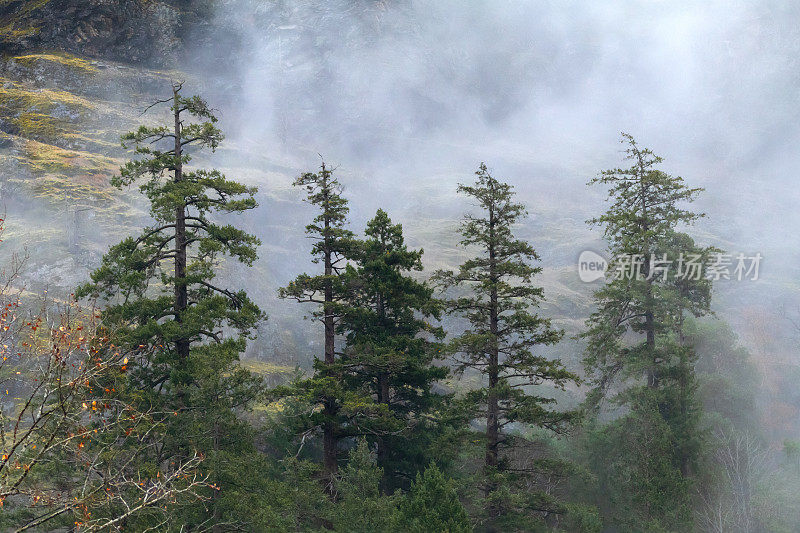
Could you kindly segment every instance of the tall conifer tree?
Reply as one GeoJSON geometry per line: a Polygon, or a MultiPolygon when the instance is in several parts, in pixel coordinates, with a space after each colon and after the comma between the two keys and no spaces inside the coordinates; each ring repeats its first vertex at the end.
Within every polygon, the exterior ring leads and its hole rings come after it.
{"type": "MultiPolygon", "coordinates": [[[[163,446],[152,449],[153,457],[140,457],[144,464],[165,464],[199,452],[206,456],[205,468],[213,484],[227,477],[225,453],[244,454],[249,447],[245,429],[234,410],[253,400],[259,389],[259,381],[236,364],[250,332],[264,316],[243,290],[225,289],[214,282],[224,255],[250,266],[256,258],[257,238],[232,225],[219,223],[214,215],[238,214],[256,207],[255,188],[227,179],[220,171],[192,169],[187,166],[195,149],[216,149],[224,137],[215,124],[217,120],[208,105],[198,96],[183,97],[181,84],[175,84],[171,98],[158,103],[171,105],[171,119],[168,125],[141,128],[122,137],[124,145],[132,145],[138,157],[125,164],[112,183],[120,188],[138,183],[140,192],[148,199],[154,223],[135,237],[129,237],[111,248],[89,282],[77,291],[78,297],[93,295],[108,301],[102,320],[114,333],[114,342],[129,348],[137,355],[131,364],[129,393],[144,411],[160,414],[160,427],[168,433],[163,446]]],[[[208,520],[206,509],[211,508],[213,519],[219,519],[218,501],[229,493],[230,486],[220,486],[221,491],[212,491],[212,506],[204,506],[187,522],[208,520]]]]}
{"type": "Polygon", "coordinates": [[[324,350],[321,358],[315,359],[315,376],[311,379],[301,381],[291,390],[285,391],[286,394],[303,396],[312,405],[321,404],[321,411],[312,410],[304,424],[310,428],[318,427],[322,430],[324,475],[330,480],[338,468],[338,443],[340,439],[349,435],[350,430],[345,428],[346,417],[341,411],[345,403],[349,402],[341,381],[342,377],[337,364],[336,335],[338,325],[341,319],[343,302],[347,296],[347,287],[343,279],[347,258],[353,247],[354,235],[346,227],[349,208],[346,200],[342,195],[342,185],[323,161],[319,173],[305,173],[295,181],[294,185],[305,189],[308,203],[318,209],[318,213],[306,228],[306,233],[314,242],[311,252],[314,263],[322,265],[322,273],[315,275],[301,274],[286,287],[279,290],[279,297],[317,305],[312,316],[323,324],[324,350]]]}
{"type": "Polygon", "coordinates": [[[611,280],[594,294],[597,311],[587,320],[585,366],[595,385],[587,404],[595,411],[607,395],[616,403],[627,405],[631,410],[624,418],[601,429],[595,440],[599,449],[606,448],[606,459],[598,462],[602,467],[601,482],[609,484],[606,494],[619,494],[616,516],[628,526],[645,523],[650,527],[681,528],[690,521],[689,504],[690,471],[699,454],[699,406],[695,397],[694,350],[684,342],[682,330],[685,315],[701,316],[710,312],[711,282],[705,278],[704,266],[715,248],[697,246],[691,238],[677,230],[703,216],[685,208],[702,190],[687,187],[681,178],[668,175],[656,167],[663,161],[647,148],[640,148],[631,135],[623,134],[622,142],[627,145],[626,158],[632,162],[632,167],[607,170],[589,183],[609,186],[610,208],[589,223],[602,226],[612,260],[610,270],[615,272],[611,280]],[[693,261],[695,270],[688,271],[687,261],[693,261]],[[623,478],[632,481],[626,487],[623,478]]]}
{"type": "Polygon", "coordinates": [[[433,296],[433,290],[427,283],[416,280],[411,274],[422,270],[422,250],[409,250],[405,243],[401,224],[393,224],[386,212],[379,209],[366,228],[366,238],[353,249],[353,262],[347,273],[349,291],[341,324],[347,343],[347,351],[343,363],[350,386],[372,397],[388,410],[388,419],[383,416],[372,422],[388,421],[388,427],[373,426],[378,452],[378,462],[388,477],[404,477],[408,483],[425,463],[424,455],[432,438],[430,433],[436,426],[432,416],[445,398],[431,390],[435,382],[447,376],[448,368],[432,364],[439,353],[444,332],[427,321],[439,318],[441,305],[433,296]]]}
{"type": "MultiPolygon", "coordinates": [[[[489,516],[495,519],[512,506],[508,498],[509,464],[501,451],[514,444],[515,436],[505,430],[512,424],[526,424],[559,432],[578,415],[553,409],[554,399],[539,394],[527,387],[544,384],[561,388],[578,381],[577,376],[565,369],[560,360],[548,358],[540,349],[559,342],[563,333],[552,326],[551,321],[533,312],[543,298],[543,290],[532,285],[533,278],[542,268],[531,264],[540,258],[530,244],[514,237],[513,228],[527,213],[522,205],[513,201],[514,193],[511,186],[492,177],[484,164],[480,164],[475,185],[460,185],[458,190],[475,200],[481,211],[480,216],[467,215],[461,227],[462,245],[475,251],[476,255],[464,262],[456,272],[441,272],[436,275],[445,288],[457,288],[463,295],[448,301],[449,309],[464,316],[469,324],[467,330],[452,341],[450,348],[454,353],[457,371],[473,370],[481,376],[484,385],[467,393],[475,415],[486,421],[484,469],[486,476],[485,489],[489,516]]],[[[534,491],[527,491],[530,509],[542,507],[534,491]]]]}

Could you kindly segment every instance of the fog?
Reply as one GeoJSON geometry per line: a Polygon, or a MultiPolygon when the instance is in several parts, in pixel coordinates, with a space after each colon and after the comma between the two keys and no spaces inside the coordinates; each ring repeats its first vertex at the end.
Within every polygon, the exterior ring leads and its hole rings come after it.
{"type": "MultiPolygon", "coordinates": [[[[351,186],[377,188],[379,198],[389,203],[397,189],[434,180],[436,189],[448,193],[483,160],[528,196],[569,198],[581,205],[594,201],[584,183],[601,169],[619,164],[619,131],[628,132],[666,158],[665,168],[708,190],[699,204],[708,212],[718,236],[732,239],[738,246],[770,247],[775,225],[785,225],[797,199],[791,171],[797,161],[797,67],[799,7],[779,2],[489,2],[413,1],[260,2],[235,0],[219,4],[216,23],[227,31],[200,50],[198,65],[205,78],[221,89],[218,101],[226,110],[228,136],[242,146],[266,148],[290,165],[304,168],[317,164],[318,152],[364,180],[351,186]]],[[[796,249],[797,237],[782,235],[781,246],[796,249]]]]}
{"type": "MultiPolygon", "coordinates": [[[[328,2],[232,0],[218,3],[212,25],[197,34],[193,68],[210,88],[212,102],[223,110],[223,126],[235,151],[221,153],[231,167],[240,167],[241,152],[263,156],[254,166],[280,168],[281,179],[252,176],[267,191],[276,186],[288,187],[292,174],[318,166],[321,154],[342,173],[353,204],[354,222],[361,223],[379,206],[387,207],[425,245],[415,226],[422,219],[455,219],[465,206],[454,194],[456,183],[468,180],[480,160],[516,187],[542,231],[554,227],[568,235],[560,250],[544,246],[552,265],[570,265],[588,242],[600,247],[596,234],[582,222],[602,209],[604,191],[584,185],[602,169],[622,165],[618,133],[627,132],[665,158],[664,169],[706,189],[696,205],[709,215],[692,231],[699,240],[731,251],[764,254],[762,284],[721,288],[734,294],[736,305],[753,305],[775,296],[782,306],[796,307],[797,292],[786,295],[778,286],[794,275],[800,242],[793,228],[798,197],[793,170],[798,167],[798,78],[797,59],[800,6],[781,2],[574,2],[336,1],[328,2]]],[[[273,221],[285,215],[264,210],[259,216],[273,221]]],[[[296,234],[285,238],[301,243],[300,225],[296,234]]],[[[738,310],[727,308],[730,319],[735,321],[738,310]]]]}

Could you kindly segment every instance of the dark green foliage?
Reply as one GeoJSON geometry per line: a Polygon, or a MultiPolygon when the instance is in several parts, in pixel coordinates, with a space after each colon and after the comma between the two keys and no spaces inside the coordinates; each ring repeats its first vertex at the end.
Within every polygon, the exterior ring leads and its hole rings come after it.
{"type": "Polygon", "coordinates": [[[114,341],[136,353],[129,376],[131,399],[145,412],[154,412],[163,429],[163,443],[150,449],[154,457],[136,457],[139,461],[160,464],[177,463],[199,452],[206,459],[202,466],[210,482],[221,489],[206,491],[211,503],[187,508],[183,519],[189,525],[219,519],[230,502],[242,497],[236,477],[246,474],[233,465],[253,459],[252,435],[235,414],[254,400],[260,389],[260,380],[236,365],[249,334],[264,316],[243,290],[232,291],[213,284],[221,261],[225,255],[249,266],[255,259],[259,240],[234,226],[219,223],[214,216],[242,212],[256,207],[255,189],[230,180],[215,170],[187,170],[183,166],[190,161],[190,148],[216,149],[223,134],[213,125],[217,121],[204,101],[196,96],[186,98],[181,95],[181,86],[175,85],[171,101],[174,126],[144,127],[123,137],[124,143],[132,143],[139,158],[126,163],[112,183],[120,187],[140,183],[139,190],[149,199],[154,224],[144,229],[139,237],[130,237],[110,249],[89,283],[77,291],[78,296],[99,296],[108,302],[102,319],[114,332],[114,341]]]}
{"type": "MultiPolygon", "coordinates": [[[[264,394],[262,381],[236,364],[262,314],[244,291],[221,288],[213,282],[225,258],[252,265],[259,240],[218,217],[255,208],[254,189],[229,180],[216,170],[187,170],[191,147],[216,149],[223,137],[209,108],[199,97],[183,98],[175,85],[172,103],[174,125],[140,129],[123,137],[138,153],[113,181],[119,188],[136,184],[150,203],[153,225],[111,248],[78,297],[95,296],[108,302],[102,316],[116,343],[134,355],[103,387],[148,416],[131,434],[110,432],[96,438],[110,449],[97,463],[114,471],[119,461],[143,479],[157,478],[200,455],[202,467],[189,473],[204,480],[161,506],[125,516],[125,530],[468,532],[476,528],[488,531],[691,531],[721,504],[741,510],[722,520],[731,531],[790,527],[793,517],[770,508],[769,496],[791,507],[793,481],[753,469],[764,457],[762,438],[750,433],[754,413],[753,374],[730,332],[694,319],[710,313],[712,283],[703,276],[688,279],[673,267],[678,256],[692,256],[703,265],[717,249],[699,246],[682,228],[701,216],[681,207],[700,192],[655,168],[662,160],[624,135],[631,168],[608,170],[591,182],[609,185],[611,206],[591,223],[602,226],[616,267],[623,256],[667,257],[672,269],[657,275],[645,260],[640,278],[615,277],[594,294],[597,311],[587,320],[585,366],[593,385],[585,404],[592,415],[577,447],[561,439],[582,413],[558,408],[554,396],[582,380],[542,350],[559,342],[564,333],[536,312],[545,295],[533,282],[541,270],[535,249],[513,233],[526,214],[510,186],[495,179],[481,163],[475,183],[457,189],[477,203],[480,213],[464,217],[460,242],[471,255],[456,271],[438,271],[434,278],[448,299],[437,301],[431,284],[421,280],[423,251],[407,247],[401,226],[379,209],[360,240],[346,227],[349,209],[340,184],[326,165],[295,180],[317,212],[305,232],[313,241],[311,255],[321,272],[298,275],[278,296],[313,305],[311,318],[320,322],[325,345],[309,378],[298,371],[293,380],[264,394]],[[479,377],[479,383],[455,397],[434,390],[450,371],[439,362],[445,353],[453,357],[457,376],[479,377]],[[443,329],[435,325],[444,310],[463,319],[464,331],[446,343],[443,329]],[[277,401],[253,411],[256,401],[277,401]],[[575,468],[574,455],[589,467],[575,468]],[[597,506],[575,503],[591,498],[597,506]]],[[[120,517],[126,510],[117,502],[91,509],[95,516],[120,517]]],[[[796,470],[796,444],[787,442],[784,463],[796,470]]]]}
{"type": "Polygon", "coordinates": [[[696,354],[683,333],[686,316],[701,316],[709,312],[712,287],[703,270],[689,277],[679,270],[682,258],[694,257],[701,266],[716,249],[698,247],[688,235],[678,232],[679,225],[690,224],[701,216],[680,206],[696,197],[700,190],[687,188],[680,177],[673,177],[655,168],[662,161],[649,150],[640,148],[631,136],[623,134],[627,157],[633,164],[630,168],[608,170],[590,182],[609,185],[609,210],[589,223],[602,226],[612,259],[609,272],[643,258],[640,271],[626,267],[593,294],[598,310],[587,320],[585,366],[595,385],[586,402],[595,413],[607,397],[630,412],[607,427],[597,428],[595,464],[600,473],[601,499],[606,501],[613,523],[628,524],[638,523],[651,530],[688,528],[691,523],[689,497],[692,471],[696,470],[702,439],[699,423],[701,413],[695,373],[696,354]],[[656,260],[666,260],[667,272],[657,268],[656,260]],[[603,456],[611,459],[618,450],[619,460],[600,460],[603,456]]]}
{"type": "Polygon", "coordinates": [[[631,413],[593,431],[590,437],[590,460],[597,474],[600,487],[599,503],[609,524],[623,531],[659,532],[664,531],[687,531],[691,516],[690,502],[686,495],[690,487],[689,481],[682,476],[674,457],[673,434],[660,413],[647,401],[633,406],[631,413]]]}
{"type": "Polygon", "coordinates": [[[360,417],[390,421],[386,406],[378,404],[360,390],[348,388],[342,380],[342,372],[335,341],[350,290],[344,275],[346,263],[355,245],[353,234],[345,228],[348,211],[347,200],[341,196],[342,186],[323,162],[319,173],[305,173],[293,183],[306,189],[306,200],[320,211],[306,228],[306,233],[314,242],[311,252],[314,263],[322,263],[322,273],[317,275],[302,274],[279,292],[279,297],[316,305],[312,317],[322,322],[324,335],[324,357],[314,359],[314,377],[296,380],[291,386],[279,388],[272,392],[272,397],[294,398],[305,410],[294,420],[297,432],[306,435],[320,431],[322,435],[324,474],[330,484],[338,467],[338,446],[342,439],[364,434],[354,419],[360,417]]]}
{"type": "Polygon", "coordinates": [[[458,498],[453,481],[445,477],[433,462],[422,472],[418,473],[407,495],[400,501],[396,522],[397,530],[412,533],[426,533],[430,532],[455,533],[465,533],[473,530],[466,512],[458,498]]]}
{"type": "Polygon", "coordinates": [[[338,447],[343,439],[367,435],[378,444],[379,464],[386,470],[388,485],[403,485],[403,476],[414,476],[424,450],[435,438],[430,432],[436,425],[430,416],[443,398],[431,392],[432,383],[448,374],[446,368],[433,366],[432,362],[439,349],[435,341],[444,334],[425,320],[438,317],[439,305],[432,296],[432,289],[411,277],[408,273],[422,270],[421,251],[410,251],[405,247],[401,226],[392,224],[385,212],[380,211],[367,227],[367,239],[359,242],[345,226],[348,208],[338,182],[324,164],[318,174],[304,174],[295,184],[306,188],[308,202],[320,210],[305,232],[316,241],[312,249],[313,262],[322,264],[322,273],[315,276],[303,274],[280,292],[280,297],[317,305],[312,316],[322,322],[325,342],[324,358],[315,360],[315,375],[274,390],[271,397],[293,398],[301,412],[295,420],[297,432],[307,436],[319,430],[322,435],[323,460],[326,476],[330,478],[337,468],[338,447]],[[344,347],[338,348],[335,341],[337,336],[343,337],[344,347]]]}
{"type": "MultiPolygon", "coordinates": [[[[331,170],[323,163],[319,173],[305,173],[294,182],[295,186],[305,189],[307,202],[320,211],[305,229],[307,235],[314,243],[311,250],[312,262],[316,264],[322,264],[323,270],[322,274],[316,275],[301,274],[285,288],[280,289],[279,296],[301,302],[318,304],[318,308],[314,310],[312,316],[326,324],[326,319],[331,319],[335,325],[340,315],[338,303],[346,293],[346,287],[342,284],[340,275],[343,270],[353,243],[353,233],[345,227],[349,210],[346,199],[342,195],[342,186],[331,170]]],[[[333,347],[326,345],[326,358],[333,355],[333,347]]]]}
{"type": "Polygon", "coordinates": [[[680,280],[673,265],[665,276],[654,272],[650,275],[650,258],[667,256],[668,260],[676,261],[680,254],[697,254],[706,259],[714,248],[698,248],[689,237],[676,231],[677,225],[691,223],[702,215],[680,208],[679,203],[692,200],[702,190],[687,188],[680,177],[672,177],[654,167],[663,160],[647,149],[640,149],[631,136],[623,133],[623,142],[628,144],[625,157],[634,163],[631,168],[606,170],[589,184],[608,184],[611,207],[601,216],[589,221],[592,225],[602,225],[612,259],[609,270],[623,267],[622,259],[636,256],[644,258],[640,276],[617,276],[594,294],[598,309],[587,322],[589,329],[583,336],[589,341],[584,362],[588,372],[596,377],[597,394],[604,394],[618,376],[624,379],[645,374],[649,385],[655,386],[660,378],[660,364],[671,359],[669,353],[657,346],[656,335],[665,341],[673,340],[686,312],[699,316],[708,312],[710,301],[710,283],[707,279],[680,280]],[[642,337],[640,342],[631,346],[623,341],[628,331],[642,337]]]}
{"type": "Polygon", "coordinates": [[[347,465],[341,469],[340,475],[335,482],[335,502],[332,506],[330,528],[335,531],[369,533],[381,531],[419,533],[465,533],[472,530],[467,514],[457,497],[453,481],[446,478],[436,466],[432,464],[417,476],[408,493],[404,495],[398,492],[392,495],[383,495],[380,488],[383,471],[376,463],[376,458],[369,448],[366,441],[362,439],[349,453],[347,465]]]}
{"type": "Polygon", "coordinates": [[[762,379],[748,352],[739,342],[735,334],[727,324],[717,321],[707,321],[691,320],[685,324],[684,333],[687,344],[693,346],[698,356],[696,368],[698,374],[699,388],[698,394],[703,404],[703,410],[709,423],[718,427],[736,427],[741,430],[755,432],[757,428],[758,417],[756,409],[756,392],[762,379]]]}
{"type": "Polygon", "coordinates": [[[433,289],[423,282],[415,280],[409,273],[422,270],[422,251],[407,250],[400,225],[394,225],[382,209],[377,214],[366,226],[366,240],[360,241],[351,254],[353,262],[345,274],[348,292],[339,329],[345,336],[347,348],[341,362],[341,373],[350,388],[361,391],[389,410],[390,418],[360,421],[360,425],[376,436],[379,463],[394,485],[403,483],[403,477],[411,480],[422,463],[438,427],[433,418],[445,398],[432,392],[432,384],[448,375],[447,367],[433,365],[434,358],[440,355],[441,347],[437,340],[443,338],[444,332],[425,320],[439,318],[440,304],[433,297],[433,289]]]}
{"type": "Polygon", "coordinates": [[[190,116],[203,121],[182,126],[176,131],[163,127],[144,127],[122,138],[134,144],[141,158],[126,163],[112,183],[120,187],[143,181],[139,188],[150,202],[154,226],[145,228],[140,237],[131,237],[112,247],[104,257],[101,267],[92,274],[92,282],[79,290],[77,296],[97,295],[110,301],[104,312],[105,321],[114,324],[119,341],[137,348],[146,361],[138,375],[148,390],[156,386],[182,386],[191,383],[191,376],[187,375],[189,360],[175,346],[187,343],[194,345],[208,341],[200,356],[210,358],[241,351],[245,337],[221,338],[220,329],[226,326],[246,335],[263,316],[243,291],[231,291],[212,285],[218,262],[224,254],[249,265],[256,257],[258,239],[231,225],[222,225],[210,219],[213,213],[236,213],[255,208],[255,189],[227,179],[216,170],[183,171],[182,166],[190,161],[189,148],[195,146],[213,149],[222,141],[222,133],[212,125],[216,120],[200,97],[183,98],[177,86],[171,110],[182,120],[190,116]],[[182,274],[175,271],[174,263],[181,253],[185,254],[182,274]],[[175,294],[185,290],[186,302],[177,307],[175,294]],[[165,140],[173,143],[170,149],[153,148],[165,140]],[[184,230],[178,230],[179,218],[183,220],[184,230]]]}
{"type": "Polygon", "coordinates": [[[397,496],[384,496],[380,490],[380,483],[383,476],[383,470],[378,465],[365,440],[360,440],[357,446],[350,451],[348,464],[342,469],[341,475],[335,484],[337,500],[334,513],[334,530],[343,532],[368,533],[379,531],[390,531],[395,511],[397,496]]]}
{"type": "MultiPolygon", "coordinates": [[[[514,203],[512,187],[492,177],[482,163],[473,186],[460,185],[458,190],[476,200],[481,210],[481,216],[467,215],[461,227],[462,245],[475,251],[476,255],[462,264],[457,272],[438,272],[437,278],[444,288],[456,288],[463,294],[446,302],[450,310],[466,318],[469,327],[449,344],[459,373],[468,370],[478,372],[484,381],[481,387],[467,392],[465,400],[470,416],[486,420],[486,450],[484,464],[486,507],[492,520],[512,509],[527,507],[513,502],[509,484],[503,485],[509,463],[501,454],[501,450],[514,444],[515,436],[506,430],[512,423],[526,424],[561,432],[578,414],[554,409],[555,400],[530,387],[543,384],[561,388],[578,381],[577,376],[565,369],[561,363],[539,352],[540,347],[557,343],[564,333],[552,327],[550,320],[532,312],[544,296],[542,289],[532,285],[532,278],[542,270],[530,264],[539,257],[529,244],[514,237],[512,228],[526,213],[522,204],[514,203]]],[[[539,497],[535,490],[528,490],[525,496],[534,500],[539,497]]]]}
{"type": "Polygon", "coordinates": [[[595,506],[577,503],[578,504],[566,504],[567,513],[558,529],[570,532],[593,533],[598,533],[603,530],[603,523],[599,511],[595,506]]]}

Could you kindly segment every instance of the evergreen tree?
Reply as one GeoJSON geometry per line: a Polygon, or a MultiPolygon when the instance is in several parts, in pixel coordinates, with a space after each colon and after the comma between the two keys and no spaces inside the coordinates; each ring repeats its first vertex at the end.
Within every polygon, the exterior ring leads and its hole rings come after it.
{"type": "Polygon", "coordinates": [[[343,469],[335,484],[337,499],[335,507],[333,530],[348,533],[370,533],[380,531],[391,531],[392,521],[396,511],[397,495],[383,495],[380,490],[380,482],[383,476],[383,471],[378,465],[365,440],[361,439],[355,448],[350,451],[347,464],[343,469]]]}
{"type": "Polygon", "coordinates": [[[279,290],[279,297],[317,305],[312,316],[324,325],[324,351],[322,359],[314,359],[315,374],[312,378],[300,380],[289,387],[276,390],[275,395],[302,397],[310,408],[299,422],[302,430],[307,431],[320,427],[323,438],[323,455],[324,475],[330,482],[338,468],[338,444],[340,439],[359,433],[348,422],[349,418],[362,402],[362,397],[344,389],[341,381],[342,377],[338,365],[339,355],[336,350],[336,333],[348,291],[343,275],[348,257],[353,247],[354,238],[352,232],[345,227],[349,210],[340,182],[323,163],[319,173],[304,173],[293,185],[305,188],[308,202],[320,211],[306,228],[306,233],[314,242],[311,252],[313,263],[322,263],[322,273],[317,275],[301,274],[286,287],[279,290]],[[315,409],[319,404],[323,409],[315,409]]]}
{"type": "MultiPolygon", "coordinates": [[[[466,293],[449,301],[449,308],[465,317],[469,324],[467,330],[452,341],[450,348],[454,353],[457,371],[474,370],[485,380],[483,386],[469,392],[467,397],[474,415],[486,420],[484,462],[486,506],[490,517],[496,517],[509,507],[509,486],[502,487],[503,482],[512,480],[509,464],[501,454],[502,449],[514,444],[515,437],[504,430],[511,424],[528,424],[558,432],[576,418],[577,414],[551,408],[556,401],[525,387],[546,384],[561,388],[578,381],[577,376],[565,369],[559,360],[550,359],[539,352],[539,347],[556,344],[563,334],[551,325],[551,321],[532,312],[543,298],[543,289],[531,285],[532,278],[542,270],[530,264],[539,257],[529,244],[514,237],[513,228],[527,212],[522,205],[514,202],[512,187],[493,178],[481,163],[474,186],[460,185],[458,190],[476,200],[482,212],[480,216],[467,215],[461,227],[462,245],[476,249],[477,255],[463,263],[457,272],[440,272],[436,276],[445,287],[457,287],[466,293]]],[[[529,493],[531,500],[538,500],[532,507],[542,507],[534,492],[529,493]]],[[[515,468],[517,474],[526,473],[515,468]]]]}
{"type": "Polygon", "coordinates": [[[399,504],[396,522],[396,530],[411,533],[426,533],[430,532],[463,533],[471,532],[472,528],[466,511],[459,500],[454,486],[454,482],[445,477],[435,464],[431,463],[423,472],[418,473],[408,493],[399,504]]]}
{"type": "MultiPolygon", "coordinates": [[[[710,309],[713,283],[705,274],[701,266],[699,276],[687,275],[676,268],[664,276],[663,283],[671,291],[672,315],[669,320],[673,332],[665,337],[662,341],[674,355],[672,363],[667,365],[662,380],[663,395],[659,402],[660,407],[675,436],[680,472],[686,478],[696,466],[701,450],[702,439],[700,424],[702,413],[701,400],[698,394],[699,384],[695,370],[698,359],[695,347],[687,340],[685,324],[688,317],[700,317],[711,313],[710,309]]],[[[692,258],[699,265],[708,264],[713,254],[722,252],[715,247],[699,247],[689,235],[679,232],[669,232],[659,243],[659,252],[662,256],[677,258],[692,258]]]]}
{"type": "Polygon", "coordinates": [[[630,135],[623,134],[627,157],[633,164],[628,168],[607,170],[590,182],[608,185],[611,205],[607,212],[589,222],[603,227],[616,276],[593,295],[598,309],[587,321],[588,329],[583,335],[588,341],[584,363],[596,386],[589,396],[588,403],[595,411],[609,391],[616,390],[613,400],[631,408],[623,420],[600,430],[609,434],[599,438],[609,450],[621,451],[627,463],[623,471],[612,473],[614,461],[598,462],[612,477],[619,475],[604,492],[608,495],[618,492],[636,495],[628,505],[619,505],[617,515],[629,524],[644,523],[653,529],[686,527],[689,520],[689,474],[700,450],[699,405],[696,397],[695,354],[684,338],[683,325],[686,314],[701,316],[709,312],[711,285],[702,268],[715,248],[699,248],[689,236],[677,231],[678,226],[692,223],[702,216],[680,206],[693,200],[702,189],[688,188],[681,178],[671,176],[656,168],[663,160],[648,149],[641,149],[630,135]],[[619,479],[636,479],[641,486],[622,486],[619,479]],[[687,272],[689,258],[700,270],[687,272]]]}
{"type": "Polygon", "coordinates": [[[77,291],[78,298],[93,295],[109,301],[102,318],[114,333],[114,342],[133,350],[136,358],[131,363],[129,394],[144,412],[154,413],[167,435],[162,446],[150,448],[151,456],[138,458],[142,463],[160,465],[179,461],[198,452],[207,457],[204,466],[211,482],[221,489],[211,491],[212,504],[190,510],[187,523],[220,520],[218,503],[235,484],[222,486],[222,480],[230,476],[227,457],[250,451],[248,432],[233,412],[253,400],[259,389],[259,381],[236,364],[249,334],[264,315],[242,290],[232,291],[214,284],[220,262],[225,255],[250,266],[256,257],[257,238],[232,225],[224,225],[212,220],[212,215],[244,212],[256,207],[255,189],[228,179],[217,170],[189,170],[192,149],[207,148],[213,151],[223,139],[211,109],[199,96],[183,97],[181,84],[175,84],[171,98],[157,103],[171,103],[171,124],[141,128],[124,136],[123,145],[132,144],[138,157],[126,163],[111,183],[121,188],[139,182],[139,189],[148,200],[154,224],[144,229],[138,237],[128,237],[110,249],[88,283],[77,291]]]}
{"type": "Polygon", "coordinates": [[[634,366],[645,375],[647,387],[657,388],[661,377],[659,363],[664,360],[656,346],[656,336],[669,332],[675,306],[671,298],[665,297],[664,291],[675,292],[664,282],[665,276],[655,272],[651,276],[651,258],[659,259],[666,240],[674,236],[676,225],[691,223],[701,216],[680,207],[680,202],[691,202],[701,190],[686,187],[681,177],[674,177],[654,168],[663,160],[648,149],[640,149],[631,135],[623,134],[623,142],[628,144],[626,159],[632,160],[633,166],[626,169],[618,168],[604,171],[589,183],[610,185],[609,198],[613,203],[606,213],[588,222],[603,227],[610,253],[617,263],[612,265],[623,273],[594,294],[599,310],[588,320],[589,330],[585,336],[589,339],[586,361],[587,368],[600,376],[599,385],[611,384],[616,374],[634,366]],[[621,346],[623,334],[626,330],[642,335],[643,341],[633,349],[621,346]]]}
{"type": "Polygon", "coordinates": [[[589,460],[597,477],[600,494],[598,499],[607,525],[621,531],[639,531],[651,533],[670,531],[691,531],[686,522],[691,509],[687,494],[690,489],[687,479],[682,476],[675,462],[675,449],[672,431],[652,402],[641,396],[633,400],[630,413],[594,430],[589,432],[589,460]]]}
{"type": "Polygon", "coordinates": [[[435,341],[443,337],[443,331],[430,325],[425,319],[440,317],[440,303],[433,298],[433,289],[423,282],[415,280],[409,273],[422,271],[422,250],[409,250],[405,244],[401,224],[393,224],[386,212],[378,210],[375,217],[367,223],[366,238],[353,249],[353,264],[347,271],[348,296],[343,311],[341,329],[346,335],[347,350],[342,362],[349,387],[362,390],[388,409],[389,416],[373,422],[371,432],[377,436],[378,463],[388,476],[404,476],[411,478],[422,463],[436,428],[433,416],[445,397],[432,392],[432,384],[448,375],[447,367],[433,365],[434,357],[441,351],[441,344],[435,341]]]}

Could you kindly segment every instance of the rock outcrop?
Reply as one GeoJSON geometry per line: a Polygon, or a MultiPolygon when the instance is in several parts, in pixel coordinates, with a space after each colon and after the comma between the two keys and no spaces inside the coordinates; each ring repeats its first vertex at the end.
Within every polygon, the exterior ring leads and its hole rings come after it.
{"type": "Polygon", "coordinates": [[[59,50],[96,58],[153,66],[170,66],[181,50],[181,37],[198,19],[199,8],[192,1],[122,0],[8,0],[0,4],[0,46],[5,55],[19,55],[30,51],[59,50]]]}

